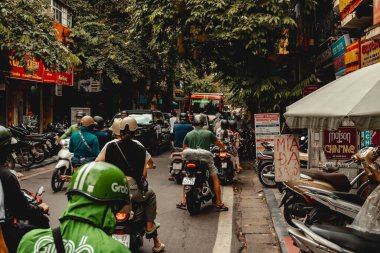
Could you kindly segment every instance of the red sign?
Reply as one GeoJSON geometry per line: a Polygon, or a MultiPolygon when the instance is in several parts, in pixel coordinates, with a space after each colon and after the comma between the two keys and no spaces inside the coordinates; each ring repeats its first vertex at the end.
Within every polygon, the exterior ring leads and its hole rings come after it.
{"type": "Polygon", "coordinates": [[[56,72],[52,72],[45,68],[41,60],[39,62],[35,59],[28,60],[25,69],[23,66],[22,67],[18,61],[14,60],[13,56],[10,56],[10,64],[12,68],[10,72],[10,77],[12,78],[33,81],[45,83],[50,84],[57,84],[62,85],[73,86],[74,80],[73,67],[67,72],[62,72],[60,73],[56,72]],[[28,71],[25,71],[26,68],[28,71]]]}
{"type": "Polygon", "coordinates": [[[320,86],[314,85],[308,85],[304,87],[303,94],[304,97],[310,94],[320,88],[318,87],[320,86]]]}
{"type": "Polygon", "coordinates": [[[345,9],[341,11],[342,21],[345,18],[356,9],[363,0],[352,0],[350,1],[345,1],[350,3],[346,5],[348,6],[346,6],[343,8],[345,9]]]}
{"type": "Polygon", "coordinates": [[[342,127],[335,131],[324,131],[323,142],[324,140],[324,150],[325,154],[328,159],[350,159],[352,155],[356,154],[357,144],[357,132],[356,128],[342,127]]]}

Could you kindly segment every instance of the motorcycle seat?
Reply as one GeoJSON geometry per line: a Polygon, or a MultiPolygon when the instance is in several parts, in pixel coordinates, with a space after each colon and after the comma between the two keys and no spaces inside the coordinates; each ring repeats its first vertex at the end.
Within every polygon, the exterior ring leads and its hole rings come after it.
{"type": "Polygon", "coordinates": [[[273,157],[274,153],[273,151],[265,150],[262,152],[264,154],[262,155],[271,156],[273,157]]]}
{"type": "Polygon", "coordinates": [[[344,192],[334,192],[335,195],[341,199],[348,202],[362,206],[363,205],[365,200],[364,200],[355,194],[344,192]]]}
{"type": "Polygon", "coordinates": [[[307,171],[303,170],[302,173],[316,180],[319,180],[324,181],[330,184],[334,187],[336,191],[342,192],[346,192],[350,191],[351,187],[350,181],[348,179],[344,174],[340,173],[326,173],[318,171],[307,171]]]}
{"type": "Polygon", "coordinates": [[[313,232],[326,239],[346,249],[351,250],[355,252],[361,253],[374,252],[378,252],[380,248],[380,234],[375,234],[364,232],[359,231],[351,228],[345,227],[340,227],[329,225],[320,225],[319,224],[310,226],[310,228],[313,232]]]}

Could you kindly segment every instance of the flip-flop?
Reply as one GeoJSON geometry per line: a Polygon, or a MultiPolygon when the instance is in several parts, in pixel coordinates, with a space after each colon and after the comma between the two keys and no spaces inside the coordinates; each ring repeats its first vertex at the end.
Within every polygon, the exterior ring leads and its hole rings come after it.
{"type": "Polygon", "coordinates": [[[228,207],[227,207],[223,204],[219,204],[221,205],[215,205],[216,209],[217,212],[228,211],[229,210],[228,207]]]}
{"type": "Polygon", "coordinates": [[[165,244],[161,243],[160,246],[161,247],[155,248],[157,247],[153,247],[152,250],[153,252],[157,253],[165,251],[165,244]]]}
{"type": "Polygon", "coordinates": [[[184,210],[187,210],[186,205],[187,204],[185,204],[181,202],[182,203],[176,204],[176,208],[184,210]]]}

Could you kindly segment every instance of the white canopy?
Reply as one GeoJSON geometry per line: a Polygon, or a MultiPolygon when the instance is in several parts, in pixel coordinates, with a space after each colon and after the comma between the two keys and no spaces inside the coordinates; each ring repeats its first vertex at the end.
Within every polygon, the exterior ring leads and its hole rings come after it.
{"type": "Polygon", "coordinates": [[[291,128],[307,128],[325,130],[337,129],[342,123],[344,119],[348,119],[354,122],[356,127],[360,130],[380,129],[380,63],[363,68],[338,79],[324,86],[307,96],[287,107],[285,115],[287,125],[291,128]]]}

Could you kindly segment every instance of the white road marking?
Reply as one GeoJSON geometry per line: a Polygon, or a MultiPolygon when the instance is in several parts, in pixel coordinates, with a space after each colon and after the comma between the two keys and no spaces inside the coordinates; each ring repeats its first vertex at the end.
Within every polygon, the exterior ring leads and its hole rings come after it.
{"type": "Polygon", "coordinates": [[[216,239],[212,253],[231,252],[232,234],[233,210],[233,199],[234,195],[232,186],[227,187],[222,187],[222,200],[229,209],[227,212],[220,212],[219,214],[218,227],[216,239]]]}
{"type": "Polygon", "coordinates": [[[52,169],[48,169],[34,174],[27,176],[22,177],[20,180],[22,181],[33,177],[47,173],[55,170],[55,168],[50,168],[52,169]]]}

